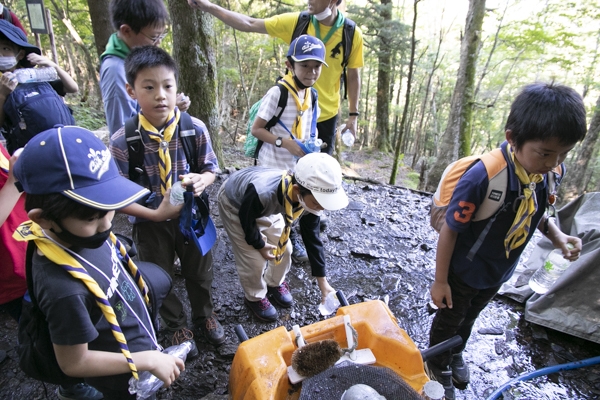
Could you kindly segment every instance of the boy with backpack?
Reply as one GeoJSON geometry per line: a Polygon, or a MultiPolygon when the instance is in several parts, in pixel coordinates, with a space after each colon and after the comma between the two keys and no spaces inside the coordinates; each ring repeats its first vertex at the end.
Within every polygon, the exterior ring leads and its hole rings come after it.
{"type": "Polygon", "coordinates": [[[268,296],[279,306],[288,308],[294,304],[285,277],[291,266],[291,245],[288,239],[293,222],[303,214],[299,224],[311,264],[312,274],[317,280],[324,301],[328,294],[334,291],[326,279],[324,247],[319,235],[319,218],[323,210],[337,210],[347,206],[348,198],[342,186],[342,176],[340,164],[332,157],[323,153],[311,153],[302,157],[296,165],[294,172],[257,166],[245,168],[232,174],[221,186],[218,196],[219,214],[231,242],[240,281],[244,291],[246,304],[254,315],[262,320],[272,322],[278,318],[278,313],[269,300],[268,296]]]}
{"type": "Polygon", "coordinates": [[[42,56],[39,48],[28,43],[25,34],[18,28],[6,20],[0,20],[0,71],[2,75],[0,79],[0,124],[5,129],[8,152],[12,154],[17,148],[22,147],[35,135],[58,124],[71,125],[75,123],[70,110],[64,102],[62,97],[68,93],[74,93],[78,91],[78,86],[68,73],[46,57],[42,56]],[[18,83],[14,70],[22,68],[31,68],[35,66],[55,68],[58,79],[50,82],[38,82],[18,83]]]}
{"type": "MultiPolygon", "coordinates": [[[[311,150],[302,145],[302,141],[306,145],[308,140],[315,140],[317,136],[316,122],[319,113],[317,93],[312,87],[320,76],[322,67],[325,62],[325,47],[319,39],[308,35],[302,35],[292,41],[287,54],[286,66],[289,72],[273,87],[266,93],[261,102],[252,127],[252,135],[259,140],[255,154],[258,164],[270,168],[276,168],[288,170],[294,170],[297,160],[311,150]]],[[[294,228],[289,236],[293,246],[292,258],[299,262],[308,261],[308,257],[301,240],[294,228]]]]}
{"type": "MultiPolygon", "coordinates": [[[[125,60],[125,70],[127,78],[127,92],[141,106],[141,113],[130,120],[111,137],[110,148],[122,174],[130,179],[137,179],[150,189],[151,195],[145,201],[145,205],[152,209],[158,208],[168,189],[179,180],[193,187],[194,197],[202,196],[206,187],[213,183],[218,166],[207,129],[203,122],[179,111],[176,105],[176,97],[178,70],[175,61],[163,50],[153,45],[133,48],[125,60]],[[139,166],[134,159],[143,154],[139,166]],[[130,124],[134,128],[127,133],[130,124]],[[191,120],[191,127],[187,126],[191,120]]],[[[211,251],[202,256],[198,248],[184,237],[179,226],[179,218],[161,222],[154,222],[136,217],[133,221],[133,237],[136,243],[140,260],[155,262],[173,277],[174,271],[173,261],[176,253],[181,261],[181,272],[185,280],[192,311],[192,322],[212,344],[219,345],[225,341],[224,331],[213,312],[212,288],[213,274],[211,251]]],[[[170,293],[163,303],[160,313],[168,332],[189,335],[186,316],[181,302],[174,293],[170,293]]]]}
{"type": "Polygon", "coordinates": [[[340,84],[342,79],[347,88],[349,114],[345,125],[352,133],[356,135],[360,88],[360,70],[363,66],[363,39],[361,30],[353,21],[345,17],[337,8],[343,0],[314,0],[309,2],[307,11],[281,14],[265,19],[259,19],[225,9],[207,0],[187,0],[190,6],[209,13],[229,26],[241,31],[268,34],[273,37],[280,38],[287,44],[302,34],[308,34],[321,40],[326,48],[326,62],[328,66],[314,85],[319,95],[319,104],[321,111],[317,126],[321,138],[328,146],[323,150],[329,154],[333,153],[338,112],[340,105],[340,84]]]}
{"type": "MultiPolygon", "coordinates": [[[[110,36],[104,52],[101,56],[100,73],[100,86],[108,128],[110,137],[125,124],[126,120],[136,115],[139,111],[139,106],[136,101],[129,96],[126,89],[126,79],[124,65],[125,58],[134,47],[149,45],[158,46],[167,34],[166,28],[169,21],[169,15],[163,0],[112,0],[110,4],[110,16],[112,24],[116,32],[110,36]]],[[[189,98],[182,93],[178,95],[177,105],[180,111],[185,111],[189,108],[190,102],[189,98]]]]}
{"type": "Polygon", "coordinates": [[[481,161],[476,162],[462,176],[455,187],[445,215],[445,222],[441,228],[437,247],[435,279],[431,288],[431,297],[438,309],[430,329],[430,347],[459,334],[464,342],[460,345],[426,362],[426,370],[431,379],[437,380],[444,386],[446,399],[455,399],[455,386],[467,385],[471,376],[462,356],[476,318],[498,291],[501,285],[511,277],[521,254],[537,227],[557,248],[561,248],[566,259],[576,260],[581,250],[581,239],[563,233],[545,212],[547,204],[553,204],[548,188],[547,174],[564,161],[568,153],[586,135],[586,113],[582,98],[571,88],[556,84],[533,83],[525,87],[513,102],[505,127],[506,140],[501,146],[501,159],[496,168],[489,168],[481,161]],[[503,201],[501,211],[484,219],[477,218],[477,214],[488,199],[503,201]],[[488,187],[499,173],[507,173],[508,184],[489,193],[488,187]],[[484,230],[488,231],[477,244],[484,230]]]}
{"type": "MultiPolygon", "coordinates": [[[[109,229],[115,210],[126,206],[147,193],[146,189],[120,176],[118,169],[105,145],[89,131],[76,127],[58,127],[41,133],[32,139],[24,149],[14,166],[14,177],[26,194],[25,206],[31,220],[21,224],[13,236],[17,240],[28,242],[27,260],[27,279],[31,281],[28,292],[35,307],[31,310],[24,305],[19,328],[19,348],[21,367],[27,366],[37,372],[44,371],[40,378],[55,377],[63,381],[72,377],[83,378],[103,393],[93,398],[117,399],[136,398],[128,393],[128,380],[142,371],[149,371],[169,386],[185,367],[181,360],[160,351],[149,309],[153,297],[170,289],[170,280],[158,267],[154,267],[162,276],[156,274],[151,278],[129,260],[126,269],[117,252],[125,252],[109,229]],[[32,345],[49,347],[50,354],[30,350],[32,345]],[[39,328],[29,329],[30,323],[36,323],[39,328]],[[29,358],[23,358],[23,351],[28,352],[29,358]],[[159,285],[163,291],[153,291],[159,285]],[[29,335],[37,336],[33,343],[29,335]]],[[[80,398],[63,395],[59,387],[58,398],[80,398]]]]}

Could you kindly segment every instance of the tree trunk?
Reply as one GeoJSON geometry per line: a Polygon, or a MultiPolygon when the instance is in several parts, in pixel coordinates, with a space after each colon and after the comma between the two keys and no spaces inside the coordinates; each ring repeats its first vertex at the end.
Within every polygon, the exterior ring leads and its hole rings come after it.
{"type": "Polygon", "coordinates": [[[407,116],[410,105],[410,95],[413,75],[416,41],[415,33],[417,17],[417,5],[420,0],[414,0],[414,14],[412,26],[411,45],[411,51],[409,63],[409,69],[407,79],[407,84],[405,102],[404,108],[402,116],[398,138],[395,144],[395,152],[393,165],[389,183],[395,185],[400,159],[400,152],[405,129],[407,116]]]}
{"type": "Polygon", "coordinates": [[[469,9],[466,20],[465,34],[462,40],[460,60],[456,83],[451,102],[451,107],[447,125],[442,141],[442,145],[438,153],[438,157],[429,174],[426,188],[430,191],[435,190],[444,169],[449,164],[461,156],[469,154],[470,150],[470,143],[469,136],[472,112],[473,92],[477,58],[477,54],[481,40],[481,31],[485,10],[485,0],[470,0],[469,9]]]}
{"type": "Polygon", "coordinates": [[[566,202],[586,192],[586,178],[588,174],[588,165],[593,164],[593,156],[600,132],[600,97],[599,97],[585,138],[579,147],[577,154],[574,158],[576,161],[570,165],[570,170],[568,170],[568,175],[564,185],[561,186],[561,196],[558,196],[566,202]]]}
{"type": "Polygon", "coordinates": [[[109,38],[114,31],[110,18],[109,9],[109,0],[87,0],[95,43],[96,50],[99,58],[104,51],[109,38]]]}
{"type": "Polygon", "coordinates": [[[216,63],[214,51],[214,18],[209,14],[198,11],[192,11],[186,2],[179,0],[169,0],[169,9],[172,21],[177,21],[173,25],[173,55],[179,66],[179,85],[178,92],[183,92],[190,97],[191,105],[188,112],[202,120],[207,126],[212,142],[212,146],[222,168],[222,150],[219,129],[220,125],[218,115],[216,100],[216,72],[215,67],[216,63]]]}
{"type": "MultiPolygon", "coordinates": [[[[390,45],[393,41],[391,29],[382,29],[380,32],[380,46],[378,54],[377,104],[376,105],[376,133],[378,146],[379,150],[387,152],[390,148],[389,104],[390,102],[390,75],[391,55],[393,51],[390,45]]],[[[385,24],[389,24],[392,18],[392,5],[391,0],[381,0],[382,9],[380,14],[385,24]]]]}

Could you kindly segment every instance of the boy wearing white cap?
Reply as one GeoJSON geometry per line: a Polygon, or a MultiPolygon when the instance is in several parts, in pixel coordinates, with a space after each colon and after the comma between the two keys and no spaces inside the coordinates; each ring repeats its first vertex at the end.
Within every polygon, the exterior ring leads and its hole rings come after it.
{"type": "Polygon", "coordinates": [[[326,279],[324,249],[319,234],[320,213],[324,210],[337,210],[347,206],[348,198],[342,186],[342,174],[340,164],[332,157],[323,153],[311,153],[299,159],[294,172],[257,166],[243,169],[234,173],[219,189],[218,203],[221,220],[231,242],[241,283],[245,293],[245,303],[258,318],[265,321],[275,321],[279,315],[266,296],[271,298],[280,306],[288,308],[294,304],[285,278],[291,264],[291,244],[288,239],[292,223],[304,213],[300,221],[300,230],[307,249],[313,275],[317,278],[323,301],[330,292],[335,292],[326,279]]]}

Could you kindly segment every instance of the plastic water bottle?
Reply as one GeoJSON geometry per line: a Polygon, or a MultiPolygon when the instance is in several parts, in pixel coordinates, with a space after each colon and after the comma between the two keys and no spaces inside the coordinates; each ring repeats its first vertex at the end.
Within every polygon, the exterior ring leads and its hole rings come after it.
{"type": "Polygon", "coordinates": [[[562,249],[554,249],[547,257],[544,263],[532,276],[529,281],[529,285],[532,290],[537,293],[542,294],[546,293],[569,266],[571,262],[563,257],[562,249]]]}
{"type": "Polygon", "coordinates": [[[309,137],[304,144],[305,144],[305,146],[311,153],[316,152],[320,152],[321,150],[321,146],[324,142],[320,139],[315,137],[309,137]]]}
{"type": "Polygon", "coordinates": [[[175,206],[176,206],[180,205],[184,203],[184,193],[188,190],[186,186],[183,185],[183,181],[177,181],[177,182],[173,184],[171,188],[170,199],[170,203],[175,206]]]}
{"type": "Polygon", "coordinates": [[[43,67],[41,68],[28,68],[16,69],[12,72],[15,74],[16,78],[19,83],[38,82],[54,81],[58,79],[58,75],[56,69],[53,67],[43,67]]]}
{"type": "Polygon", "coordinates": [[[321,315],[326,316],[330,315],[337,310],[341,303],[337,297],[335,292],[330,292],[326,297],[324,304],[319,304],[318,309],[320,311],[321,315]]]}
{"type": "Polygon", "coordinates": [[[355,138],[350,129],[346,129],[346,125],[344,123],[340,128],[340,132],[342,132],[341,137],[343,143],[348,147],[352,147],[354,143],[355,139],[355,138]]]}
{"type": "MultiPolygon", "coordinates": [[[[161,388],[165,383],[148,371],[139,372],[139,380],[135,380],[132,376],[129,381],[129,394],[136,394],[136,399],[140,400],[149,398],[161,388]]],[[[196,344],[190,340],[177,345],[166,348],[163,352],[179,358],[185,362],[188,355],[195,351],[197,352],[196,344]]]]}

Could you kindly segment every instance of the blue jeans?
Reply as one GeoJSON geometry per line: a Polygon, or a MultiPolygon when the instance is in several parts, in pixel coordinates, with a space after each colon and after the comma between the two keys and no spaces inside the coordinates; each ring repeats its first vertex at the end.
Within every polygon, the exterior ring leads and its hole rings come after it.
{"type": "Polygon", "coordinates": [[[430,346],[440,343],[456,335],[460,335],[464,342],[461,345],[430,359],[431,364],[443,369],[449,365],[453,355],[463,351],[470,336],[475,321],[480,313],[492,299],[501,287],[501,285],[486,289],[476,289],[467,285],[456,275],[450,269],[448,279],[452,294],[453,309],[443,308],[438,309],[431,326],[430,335],[430,346]]]}

